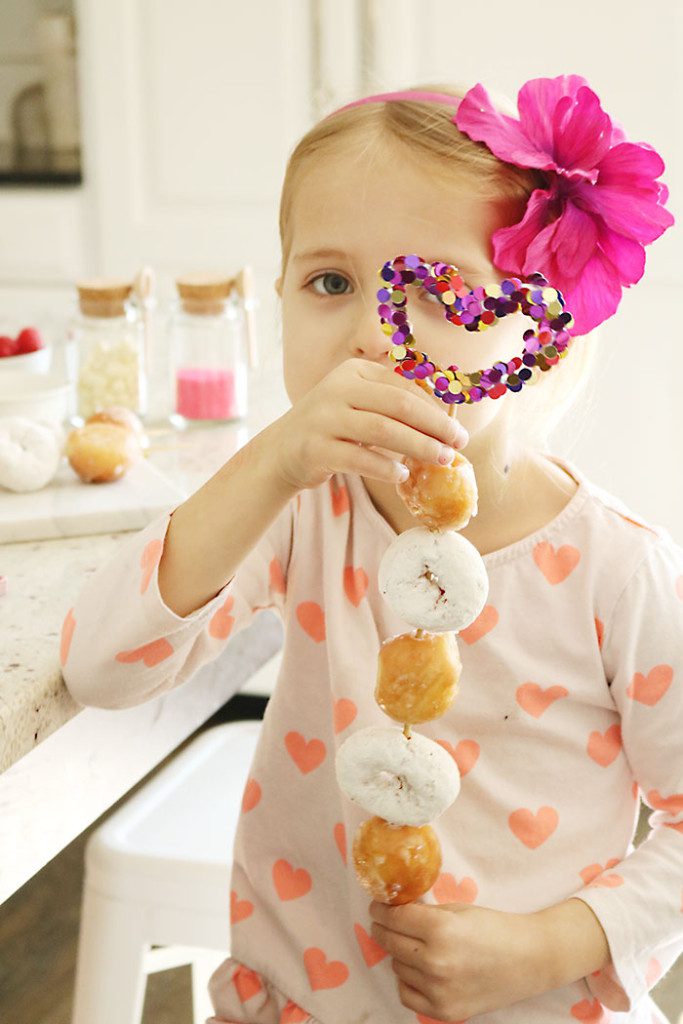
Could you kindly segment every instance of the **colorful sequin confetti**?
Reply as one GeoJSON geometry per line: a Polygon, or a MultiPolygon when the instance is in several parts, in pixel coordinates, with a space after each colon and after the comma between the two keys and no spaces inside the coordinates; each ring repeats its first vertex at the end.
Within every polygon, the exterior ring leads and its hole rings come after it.
{"type": "Polygon", "coordinates": [[[519,392],[525,383],[532,384],[566,355],[572,338],[568,332],[574,321],[570,312],[565,309],[562,293],[551,286],[542,273],[532,273],[524,282],[515,276],[498,284],[468,289],[456,267],[439,261],[431,265],[416,254],[398,256],[383,265],[378,273],[383,283],[377,294],[379,315],[383,332],[391,337],[393,345],[390,355],[398,364],[396,372],[420,385],[448,404],[472,404],[486,397],[497,399],[508,391],[519,392]],[[519,310],[536,322],[537,328],[524,331],[524,351],[507,362],[499,361],[487,369],[466,373],[454,364],[443,370],[425,354],[413,347],[415,342],[407,311],[407,288],[408,284],[424,288],[442,303],[447,321],[471,331],[482,331],[494,326],[504,317],[519,310]]]}

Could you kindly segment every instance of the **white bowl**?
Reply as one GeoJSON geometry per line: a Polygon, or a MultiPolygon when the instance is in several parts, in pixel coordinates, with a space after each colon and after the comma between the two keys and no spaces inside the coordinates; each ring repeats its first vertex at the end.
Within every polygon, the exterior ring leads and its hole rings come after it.
{"type": "Polygon", "coordinates": [[[40,374],[27,372],[0,373],[0,417],[11,416],[26,416],[30,418],[47,420],[61,424],[68,418],[69,411],[71,384],[65,377],[55,374],[40,374]]]}
{"type": "Polygon", "coordinates": [[[9,356],[0,357],[0,374],[21,372],[40,373],[45,373],[49,371],[51,366],[51,349],[47,345],[42,348],[33,352],[26,353],[9,356]]]}

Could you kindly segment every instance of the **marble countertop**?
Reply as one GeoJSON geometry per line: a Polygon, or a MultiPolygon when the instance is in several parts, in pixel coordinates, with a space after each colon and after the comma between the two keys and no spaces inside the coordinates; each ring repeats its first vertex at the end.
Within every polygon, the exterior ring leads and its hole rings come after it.
{"type": "MultiPolygon", "coordinates": [[[[0,596],[0,771],[4,771],[82,710],[67,691],[60,670],[58,653],[62,619],[89,575],[112,556],[129,535],[128,531],[2,545],[0,549],[0,575],[7,577],[7,592],[0,596]]],[[[147,457],[156,467],[177,482],[189,495],[205,482],[251,438],[290,406],[276,374],[263,374],[267,385],[251,389],[250,412],[246,422],[176,431],[169,427],[149,428],[150,446],[147,457]]]]}

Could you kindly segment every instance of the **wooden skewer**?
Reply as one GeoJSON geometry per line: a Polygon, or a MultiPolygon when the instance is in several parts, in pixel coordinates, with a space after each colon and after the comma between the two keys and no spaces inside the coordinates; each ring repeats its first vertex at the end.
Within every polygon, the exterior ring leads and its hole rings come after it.
{"type": "Polygon", "coordinates": [[[245,314],[248,356],[248,364],[250,369],[257,369],[259,362],[256,338],[256,331],[254,315],[255,294],[256,290],[253,269],[249,266],[245,266],[240,270],[235,279],[236,289],[241,299],[245,314]]]}
{"type": "MultiPolygon", "coordinates": [[[[411,723],[405,722],[403,729],[403,733],[407,739],[411,739],[411,723]]],[[[453,416],[455,411],[454,403],[448,406],[448,412],[449,416],[453,416]]],[[[419,638],[423,636],[425,631],[421,628],[418,627],[416,631],[416,637],[419,638]]]]}
{"type": "Polygon", "coordinates": [[[155,274],[152,267],[145,265],[136,276],[133,289],[138,303],[142,311],[142,321],[144,338],[145,360],[145,367],[148,383],[151,378],[152,370],[153,326],[153,318],[152,311],[155,300],[155,274]]]}

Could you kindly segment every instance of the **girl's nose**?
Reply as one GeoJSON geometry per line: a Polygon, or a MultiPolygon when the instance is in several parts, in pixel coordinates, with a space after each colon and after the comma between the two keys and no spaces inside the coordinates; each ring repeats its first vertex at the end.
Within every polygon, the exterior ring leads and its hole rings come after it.
{"type": "Polygon", "coordinates": [[[377,314],[376,307],[372,306],[365,310],[364,314],[359,320],[349,338],[348,343],[350,356],[383,362],[387,360],[391,344],[389,337],[382,332],[377,314]]]}

